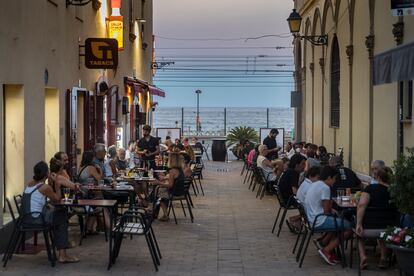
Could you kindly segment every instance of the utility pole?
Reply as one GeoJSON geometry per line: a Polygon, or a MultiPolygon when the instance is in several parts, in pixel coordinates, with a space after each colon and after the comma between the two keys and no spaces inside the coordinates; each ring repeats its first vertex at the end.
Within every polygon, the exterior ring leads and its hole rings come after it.
{"type": "Polygon", "coordinates": [[[199,132],[200,130],[200,124],[199,107],[199,95],[203,92],[200,90],[196,90],[195,92],[197,96],[197,105],[196,122],[196,131],[199,132]]]}

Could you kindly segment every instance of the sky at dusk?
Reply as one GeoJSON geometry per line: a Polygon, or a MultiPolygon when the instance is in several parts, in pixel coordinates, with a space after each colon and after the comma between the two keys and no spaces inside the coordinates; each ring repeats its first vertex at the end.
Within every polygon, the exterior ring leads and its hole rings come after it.
{"type": "Polygon", "coordinates": [[[157,99],[159,106],[196,106],[195,90],[201,89],[200,105],[206,107],[273,107],[290,105],[290,93],[293,89],[293,80],[292,76],[293,64],[292,41],[286,21],[293,6],[293,1],[287,0],[154,0],[154,31],[156,42],[156,61],[175,62],[157,71],[153,82],[166,91],[168,97],[157,99]],[[270,36],[260,39],[248,39],[268,35],[280,35],[281,37],[270,36]],[[276,47],[289,47],[277,50],[276,47]]]}

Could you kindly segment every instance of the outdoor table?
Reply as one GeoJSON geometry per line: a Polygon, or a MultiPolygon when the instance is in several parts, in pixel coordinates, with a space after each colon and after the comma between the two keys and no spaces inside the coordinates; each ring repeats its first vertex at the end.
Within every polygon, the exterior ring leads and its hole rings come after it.
{"type": "Polygon", "coordinates": [[[356,210],[358,204],[355,202],[353,202],[349,197],[349,200],[341,200],[340,198],[336,197],[337,198],[333,198],[333,200],[336,204],[341,210],[356,210]]]}
{"type": "Polygon", "coordinates": [[[53,204],[54,206],[69,207],[88,207],[86,206],[94,207],[107,208],[109,212],[110,216],[109,242],[109,260],[107,269],[109,270],[111,266],[112,262],[112,237],[115,209],[117,202],[116,200],[93,199],[87,199],[71,200],[65,201],[63,198],[60,202],[54,203],[53,204]]]}
{"type": "Polygon", "coordinates": [[[88,192],[91,191],[111,191],[115,192],[119,191],[124,192],[128,192],[129,196],[130,204],[135,205],[135,191],[133,187],[134,186],[129,185],[117,186],[114,187],[110,186],[101,186],[97,185],[99,186],[87,186],[85,187],[88,192]]]}

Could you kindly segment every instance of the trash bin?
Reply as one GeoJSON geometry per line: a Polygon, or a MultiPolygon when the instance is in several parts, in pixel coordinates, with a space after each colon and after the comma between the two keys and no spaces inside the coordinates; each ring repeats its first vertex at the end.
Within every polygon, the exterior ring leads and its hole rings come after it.
{"type": "Polygon", "coordinates": [[[219,161],[224,162],[226,159],[227,152],[226,141],[224,140],[213,140],[212,147],[212,157],[213,161],[219,161]]]}

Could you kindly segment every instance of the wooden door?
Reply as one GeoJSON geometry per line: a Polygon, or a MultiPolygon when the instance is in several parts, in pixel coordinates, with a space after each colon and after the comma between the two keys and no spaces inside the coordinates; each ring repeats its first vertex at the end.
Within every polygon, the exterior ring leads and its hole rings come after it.
{"type": "Polygon", "coordinates": [[[73,88],[72,90],[67,89],[66,96],[66,151],[69,158],[69,162],[67,170],[70,176],[72,177],[76,175],[77,169],[77,160],[76,162],[77,156],[77,89],[73,88]]]}

